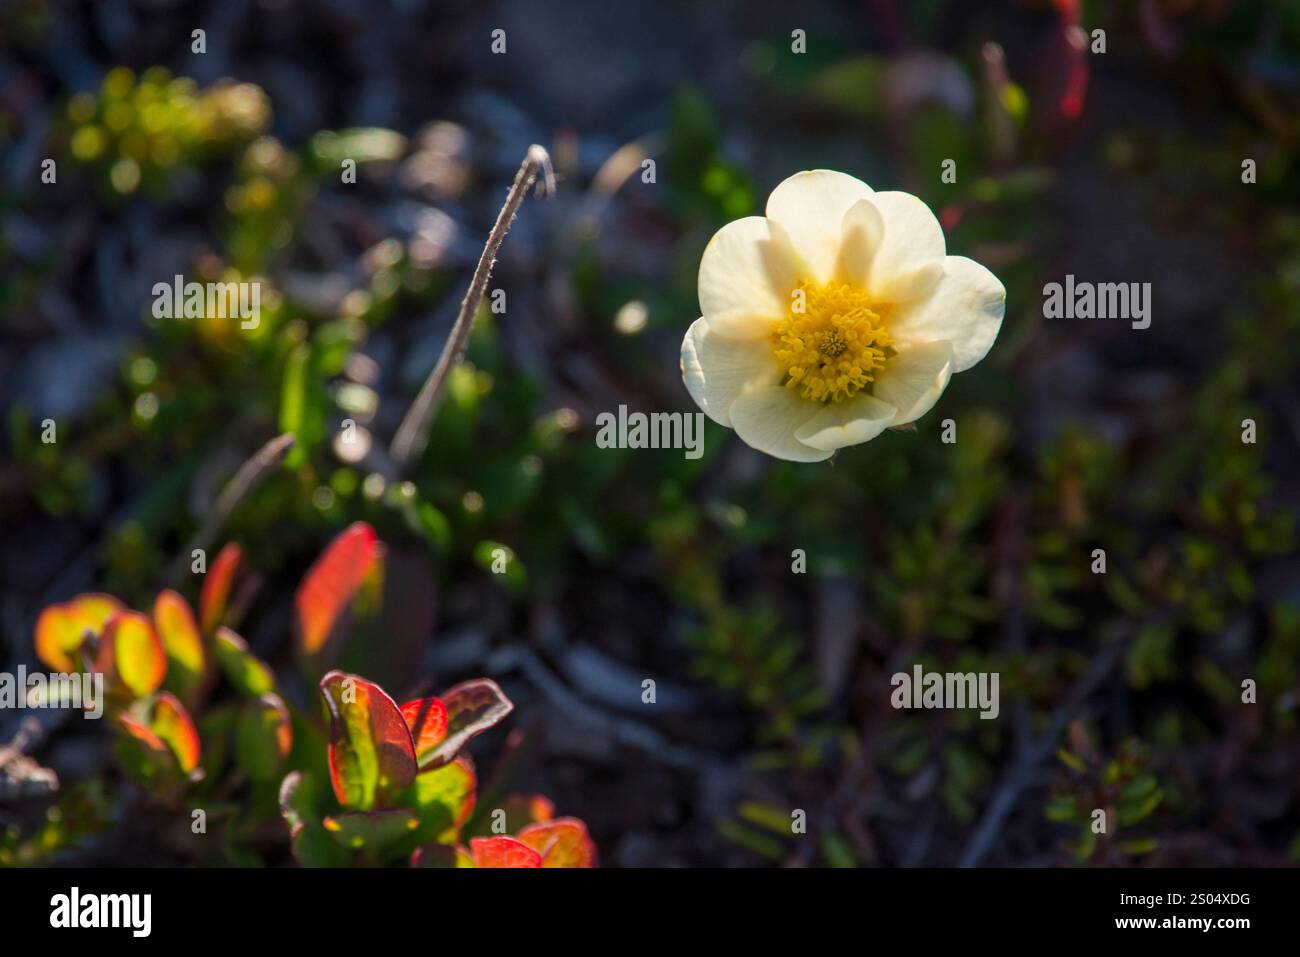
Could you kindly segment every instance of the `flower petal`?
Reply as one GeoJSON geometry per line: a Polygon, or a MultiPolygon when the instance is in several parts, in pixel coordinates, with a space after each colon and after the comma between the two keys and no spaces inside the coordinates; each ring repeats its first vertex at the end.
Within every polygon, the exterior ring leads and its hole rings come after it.
{"type": "Polygon", "coordinates": [[[899,305],[910,304],[928,297],[936,289],[944,274],[944,258],[938,258],[908,265],[887,276],[873,277],[871,289],[879,301],[899,305]]]}
{"type": "Polygon", "coordinates": [[[891,426],[904,425],[914,421],[930,410],[949,383],[953,366],[953,345],[945,340],[907,346],[890,359],[874,381],[873,395],[899,410],[891,426]]]}
{"type": "Polygon", "coordinates": [[[899,191],[886,191],[872,194],[870,201],[880,213],[884,226],[879,246],[871,260],[867,286],[874,296],[885,301],[896,292],[895,288],[901,276],[910,276],[925,263],[944,260],[946,245],[941,226],[929,207],[914,195],[899,191]]]}
{"type": "Polygon", "coordinates": [[[702,313],[716,333],[733,338],[754,338],[764,335],[772,323],[788,313],[791,291],[798,282],[795,255],[789,238],[781,227],[762,217],[752,216],[734,221],[722,227],[711,239],[702,256],[698,276],[698,294],[702,313]]]}
{"type": "Polygon", "coordinates": [[[696,320],[688,330],[682,344],[680,363],[683,380],[693,399],[708,416],[723,426],[731,426],[728,410],[734,399],[748,388],[779,383],[781,372],[767,341],[760,339],[731,339],[719,335],[711,329],[705,318],[696,320]]]}
{"type": "Polygon", "coordinates": [[[844,215],[841,225],[842,234],[841,263],[847,280],[859,286],[865,287],[870,274],[871,263],[882,242],[884,233],[884,219],[879,209],[867,198],[855,202],[844,215]]]}
{"type": "Polygon", "coordinates": [[[961,372],[976,364],[987,354],[999,331],[1004,317],[1006,292],[1001,282],[985,267],[965,257],[949,255],[944,261],[944,273],[934,291],[926,298],[904,308],[899,314],[891,331],[899,345],[909,342],[951,341],[953,349],[953,373],[961,372]]]}
{"type": "Polygon", "coordinates": [[[753,389],[742,394],[733,401],[729,411],[733,426],[742,440],[755,449],[781,459],[800,462],[822,461],[830,457],[833,449],[819,450],[804,444],[795,438],[795,432],[811,417],[817,413],[818,405],[800,397],[791,390],[780,385],[770,385],[753,389]]]}
{"type": "Polygon", "coordinates": [[[766,216],[784,227],[807,274],[799,276],[823,285],[841,273],[841,252],[844,216],[857,201],[875,195],[867,184],[847,174],[826,170],[799,172],[780,183],[770,195],[766,207],[766,216]]]}
{"type": "Polygon", "coordinates": [[[892,405],[866,393],[862,393],[850,399],[826,405],[796,431],[795,436],[799,441],[811,447],[830,453],[842,447],[863,443],[877,436],[894,421],[898,410],[892,405]]]}

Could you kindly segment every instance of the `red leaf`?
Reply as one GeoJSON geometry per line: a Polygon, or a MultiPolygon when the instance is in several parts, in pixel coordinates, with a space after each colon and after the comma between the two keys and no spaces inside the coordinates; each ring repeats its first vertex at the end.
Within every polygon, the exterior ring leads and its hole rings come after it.
{"type": "Polygon", "coordinates": [[[232,542],[224,546],[205,575],[200,593],[200,615],[204,634],[211,635],[224,621],[234,579],[242,563],[242,550],[238,544],[232,542]]]}
{"type": "Polygon", "coordinates": [[[319,653],[369,577],[378,570],[383,548],[371,526],[361,521],[350,526],[335,538],[309,570],[298,590],[295,601],[298,640],[302,651],[309,656],[319,653]]]}
{"type": "Polygon", "coordinates": [[[320,687],[330,718],[329,764],[332,784],[337,798],[344,807],[368,810],[409,786],[415,778],[417,768],[413,741],[405,720],[393,700],[377,685],[357,676],[333,670],[321,679],[320,687]]]}
{"type": "Polygon", "coordinates": [[[129,733],[131,737],[142,743],[151,751],[159,755],[165,755],[170,753],[168,747],[157,734],[141,722],[125,713],[120,713],[117,719],[120,725],[129,733]]]}
{"type": "Polygon", "coordinates": [[[585,868],[594,867],[596,863],[596,849],[583,822],[576,818],[568,817],[532,824],[522,829],[518,834],[518,840],[537,851],[541,855],[543,868],[585,868]]]}
{"type": "Polygon", "coordinates": [[[439,745],[446,737],[448,722],[448,711],[443,702],[435,697],[412,700],[401,706],[401,712],[411,732],[415,745],[417,762],[439,745]]]}
{"type": "Polygon", "coordinates": [[[483,868],[540,868],[542,864],[542,856],[537,851],[520,841],[510,837],[501,836],[489,838],[471,838],[471,850],[475,866],[483,868]]]}

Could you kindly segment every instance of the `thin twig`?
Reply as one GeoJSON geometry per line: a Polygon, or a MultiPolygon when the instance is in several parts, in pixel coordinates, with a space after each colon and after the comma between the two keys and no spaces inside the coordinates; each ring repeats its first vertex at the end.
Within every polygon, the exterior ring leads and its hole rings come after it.
{"type": "Polygon", "coordinates": [[[477,311],[487,288],[496,255],[526,194],[535,186],[539,198],[554,194],[555,184],[549,154],[542,146],[534,144],[529,148],[488,238],[448,339],[438,360],[403,419],[390,445],[390,455],[399,470],[423,453],[449,371],[462,359],[477,311]]]}
{"type": "Polygon", "coordinates": [[[175,585],[180,581],[195,549],[207,549],[213,544],[229,516],[241,501],[281,462],[295,444],[294,433],[283,433],[269,441],[243,463],[219,495],[203,525],[179,556],[169,576],[170,584],[175,585]]]}
{"type": "Polygon", "coordinates": [[[1103,649],[1053,713],[1047,726],[1041,735],[1022,749],[1018,758],[1007,772],[987,807],[975,833],[960,860],[959,866],[965,868],[978,866],[995,839],[1007,814],[1013,809],[1021,791],[1026,787],[1035,768],[1054,751],[1064,728],[1086,699],[1115,666],[1127,646],[1127,640],[1121,639],[1113,642],[1103,649]]]}

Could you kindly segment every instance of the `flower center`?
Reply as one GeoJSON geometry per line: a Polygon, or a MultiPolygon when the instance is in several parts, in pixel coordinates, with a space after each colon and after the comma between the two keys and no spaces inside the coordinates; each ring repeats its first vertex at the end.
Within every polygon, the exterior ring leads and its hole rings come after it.
{"type": "Polygon", "coordinates": [[[836,402],[850,398],[867,387],[893,354],[892,339],[884,325],[888,307],[871,303],[865,290],[837,281],[820,288],[805,281],[800,283],[793,294],[789,316],[777,322],[771,334],[774,356],[786,370],[785,384],[805,398],[821,402],[836,402]]]}

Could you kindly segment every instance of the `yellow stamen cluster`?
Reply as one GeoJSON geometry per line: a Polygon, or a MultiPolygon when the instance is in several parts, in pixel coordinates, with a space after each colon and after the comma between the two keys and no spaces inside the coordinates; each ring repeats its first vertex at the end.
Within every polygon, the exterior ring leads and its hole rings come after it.
{"type": "Polygon", "coordinates": [[[838,402],[853,396],[870,384],[892,354],[892,339],[885,327],[886,309],[870,302],[865,291],[845,283],[833,282],[822,288],[802,281],[793,294],[789,316],[777,322],[772,333],[774,356],[787,371],[785,384],[805,398],[821,402],[838,402]]]}

